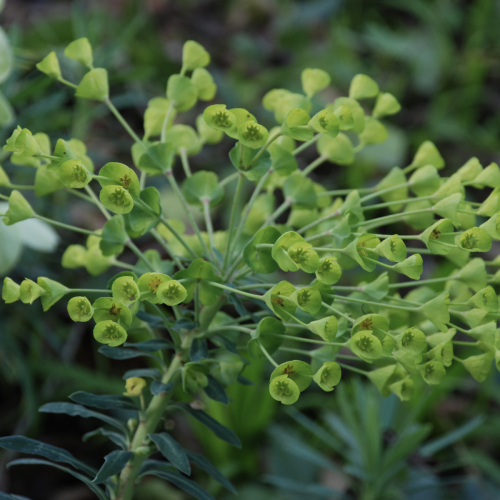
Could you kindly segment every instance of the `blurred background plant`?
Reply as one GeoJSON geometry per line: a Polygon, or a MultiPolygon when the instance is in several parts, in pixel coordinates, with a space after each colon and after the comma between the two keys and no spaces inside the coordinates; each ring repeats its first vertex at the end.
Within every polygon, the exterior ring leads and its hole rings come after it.
{"type": "MultiPolygon", "coordinates": [[[[53,139],[72,136],[84,141],[93,160],[98,166],[113,160],[131,164],[128,138],[104,106],[75,101],[67,88],[56,87],[33,66],[51,50],[63,47],[76,37],[87,36],[95,48],[96,63],[108,67],[114,103],[136,130],[142,130],[142,116],[150,98],[164,95],[168,75],[179,70],[182,44],[190,38],[202,43],[212,56],[211,71],[219,88],[216,101],[247,108],[267,127],[272,118],[260,103],[269,88],[299,89],[301,69],[312,65],[330,73],[334,91],[321,97],[327,104],[347,88],[354,73],[367,73],[398,98],[403,110],[392,122],[389,141],[382,146],[369,146],[355,165],[347,169],[317,168],[316,179],[327,186],[358,187],[374,185],[393,165],[406,166],[418,145],[425,139],[433,140],[453,171],[474,155],[484,164],[500,159],[500,41],[497,34],[500,6],[493,0],[349,0],[183,0],[43,1],[7,0],[0,23],[0,144],[17,124],[49,133],[53,139]]],[[[189,449],[201,450],[235,482],[240,499],[348,498],[370,500],[401,498],[422,499],[494,499],[500,497],[500,418],[497,414],[500,396],[496,372],[481,386],[453,371],[446,384],[426,391],[409,403],[400,403],[392,396],[386,400],[356,380],[326,397],[304,396],[296,410],[284,410],[268,396],[265,367],[255,364],[244,371],[254,385],[232,387],[229,407],[207,400],[211,414],[233,429],[244,443],[241,451],[226,446],[183,419],[176,421],[179,437],[189,449]],[[241,427],[241,415],[254,414],[251,426],[241,427]]],[[[22,433],[71,450],[78,457],[95,451],[78,439],[88,423],[62,417],[46,422],[35,410],[44,402],[66,397],[71,391],[121,392],[123,385],[110,361],[98,355],[85,327],[68,323],[63,304],[58,315],[44,316],[33,306],[28,317],[16,304],[0,306],[0,434],[22,433]]],[[[0,275],[9,272],[16,281],[42,274],[77,288],[85,273],[61,270],[57,236],[41,226],[8,233],[0,225],[0,275]]],[[[7,476],[1,467],[0,490],[16,490],[35,500],[89,499],[77,485],[57,473],[34,470],[29,483],[24,472],[14,470],[7,476]]],[[[192,158],[192,169],[231,170],[225,143],[192,158]]],[[[101,216],[86,205],[72,201],[65,221],[84,226],[101,216]]],[[[185,498],[162,482],[152,481],[146,484],[139,498],[185,498]]],[[[56,192],[36,202],[48,217],[59,211],[67,196],[56,192]]],[[[2,163],[4,170],[21,184],[32,183],[33,169],[2,163]]],[[[170,216],[179,217],[164,185],[159,185],[170,216]]],[[[216,497],[224,498],[214,482],[207,486],[216,497]]],[[[63,70],[70,76],[80,70],[69,63],[63,70]]],[[[78,242],[71,233],[63,234],[67,243],[78,242]]],[[[433,269],[434,276],[446,275],[448,269],[433,269]]],[[[196,108],[187,117],[193,119],[203,108],[196,108]]]]}

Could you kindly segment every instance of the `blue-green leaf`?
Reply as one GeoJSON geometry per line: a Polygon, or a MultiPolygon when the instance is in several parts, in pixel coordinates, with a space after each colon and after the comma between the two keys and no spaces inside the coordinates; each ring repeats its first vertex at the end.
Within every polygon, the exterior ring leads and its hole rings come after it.
{"type": "Polygon", "coordinates": [[[166,384],[161,383],[160,381],[154,380],[151,384],[150,388],[151,394],[155,395],[159,395],[162,393],[166,393],[170,391],[175,385],[173,382],[166,384]]]}
{"type": "Polygon", "coordinates": [[[125,380],[129,378],[138,377],[145,377],[152,378],[158,380],[162,378],[162,374],[159,369],[151,368],[147,368],[143,369],[137,369],[129,370],[121,377],[125,380]]]}
{"type": "Polygon", "coordinates": [[[127,450],[128,446],[125,438],[123,435],[116,432],[110,431],[101,427],[97,429],[87,433],[82,436],[82,441],[85,442],[92,437],[100,434],[110,439],[114,443],[122,448],[122,449],[127,450]]]}
{"type": "Polygon", "coordinates": [[[191,470],[188,459],[182,448],[168,433],[163,432],[159,434],[148,434],[149,438],[154,442],[163,456],[173,465],[182,472],[190,476],[191,470]]]}
{"type": "Polygon", "coordinates": [[[29,500],[27,497],[15,495],[5,494],[7,493],[0,492],[0,500],[29,500]]]}
{"type": "Polygon", "coordinates": [[[151,357],[157,360],[159,359],[151,354],[135,350],[135,349],[120,348],[116,347],[104,346],[100,348],[99,347],[98,352],[109,358],[119,360],[130,359],[143,356],[147,357],[151,357]]]}
{"type": "Polygon", "coordinates": [[[59,402],[57,403],[48,403],[39,408],[39,412],[49,413],[66,414],[72,416],[80,416],[84,418],[96,418],[101,420],[116,428],[117,428],[125,434],[127,434],[127,430],[123,424],[117,420],[101,413],[95,412],[77,404],[59,402]]]}
{"type": "Polygon", "coordinates": [[[208,382],[209,382],[207,386],[203,388],[204,392],[212,399],[216,401],[220,402],[226,405],[229,403],[229,399],[224,389],[221,385],[216,379],[209,375],[207,375],[208,382]]]}
{"type": "Polygon", "coordinates": [[[42,456],[56,462],[60,462],[69,464],[78,469],[90,475],[94,475],[96,470],[77,459],[70,453],[63,449],[47,444],[22,436],[8,436],[0,438],[0,447],[9,450],[17,452],[35,455],[42,456]]]}
{"type": "Polygon", "coordinates": [[[229,480],[210,462],[206,459],[203,455],[194,453],[188,450],[184,450],[186,454],[190,461],[206,472],[214,479],[221,484],[227,489],[236,495],[237,491],[236,490],[229,480]]]}
{"type": "Polygon", "coordinates": [[[101,500],[107,500],[107,498],[103,491],[93,483],[85,476],[66,467],[61,466],[45,460],[27,458],[25,459],[21,459],[15,460],[9,463],[7,467],[10,467],[14,465],[45,465],[53,467],[68,473],[81,481],[101,500]]]}
{"type": "Polygon", "coordinates": [[[218,422],[202,410],[194,410],[189,405],[183,404],[175,405],[196,419],[214,433],[218,437],[222,440],[236,447],[241,448],[241,443],[239,439],[233,431],[218,422]]]}
{"type": "Polygon", "coordinates": [[[175,349],[175,346],[169,341],[165,339],[151,339],[142,342],[136,343],[132,343],[126,342],[124,345],[127,347],[132,347],[140,351],[147,352],[154,352],[163,349],[175,349]]]}
{"type": "Polygon", "coordinates": [[[194,338],[191,344],[190,351],[190,357],[191,361],[198,362],[205,358],[208,358],[208,349],[206,341],[203,339],[194,338]]]}
{"type": "Polygon", "coordinates": [[[104,463],[98,472],[93,481],[95,484],[99,484],[103,482],[110,477],[115,475],[119,473],[133,457],[135,453],[128,451],[122,451],[116,450],[104,457],[105,462],[104,463]]]}
{"type": "Polygon", "coordinates": [[[70,395],[69,398],[76,403],[100,409],[114,409],[137,410],[138,409],[131,399],[124,396],[112,395],[97,395],[82,391],[78,391],[70,395]]]}

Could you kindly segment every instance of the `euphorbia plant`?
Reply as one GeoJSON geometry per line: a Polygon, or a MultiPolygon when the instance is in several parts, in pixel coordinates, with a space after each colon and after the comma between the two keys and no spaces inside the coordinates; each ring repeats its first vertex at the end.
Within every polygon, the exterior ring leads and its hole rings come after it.
{"type": "Polygon", "coordinates": [[[189,40],[184,46],[181,72],[168,78],[166,97],[152,98],[144,115],[144,137],[140,138],[110,101],[106,69],[94,67],[91,44],[84,37],[69,44],[64,54],[89,68],[78,85],[63,79],[56,54],[51,52],[37,67],[48,76],[76,89],[76,97],[104,102],[131,136],[134,168],[118,162],[107,163],[96,171],[82,141],[59,139],[53,148],[46,134],[18,127],[4,146],[14,164],[35,167],[34,195],[41,196],[64,189],[98,207],[107,220],[100,230],[88,230],[48,219],[37,213],[0,168],[0,186],[11,190],[3,220],[8,225],[33,217],[86,235],[86,245],[68,245],[61,260],[64,268],[84,267],[94,277],[113,267],[126,269],[113,276],[105,289],[71,289],[45,276],[18,284],[6,277],[2,295],[7,304],[19,300],[28,304],[40,299],[45,312],[62,298],[68,298],[68,314],[74,322],[95,321],[93,332],[101,354],[117,360],[145,356],[144,368],[125,372],[124,395],[71,394],[71,402],[45,404],[40,411],[101,419],[108,427],[96,429],[120,448],[106,456],[100,471],[93,469],[65,451],[18,436],[0,438],[0,447],[44,456],[53,462],[24,458],[11,463],[50,463],[84,481],[99,498],[131,499],[136,481],[147,474],[161,477],[201,499],[213,498],[189,478],[192,462],[232,491],[232,486],[205,458],[183,449],[159,423],[174,411],[183,410],[206,426],[220,438],[239,447],[238,437],[203,411],[199,393],[228,405],[225,386],[248,382],[241,373],[252,359],[266,358],[274,367],[270,380],[270,396],[284,404],[293,404],[313,382],[328,393],[341,381],[342,369],[368,376],[384,396],[394,392],[402,401],[411,398],[415,383],[439,384],[454,361],[463,365],[477,381],[485,380],[494,358],[500,364],[500,339],[497,332],[498,302],[493,285],[500,279],[485,269],[500,264],[470,254],[487,252],[500,236],[500,171],[496,163],[484,168],[474,157],[447,179],[439,176],[445,162],[432,142],[423,142],[407,168],[394,167],[375,187],[328,190],[310,178],[320,164],[331,163],[333,168],[350,168],[360,149],[387,140],[387,131],[381,120],[400,111],[399,102],[365,74],[353,77],[348,97],[341,97],[321,110],[313,110],[312,97],[330,85],[330,76],[320,69],[306,69],[302,74],[303,95],[276,88],[263,96],[263,107],[272,112],[278,125],[268,130],[247,110],[218,104],[208,106],[193,126],[175,123],[178,114],[214,97],[217,88],[206,68],[211,58],[201,45],[189,40]],[[191,171],[189,159],[205,146],[220,142],[226,134],[235,142],[228,156],[236,171],[220,181],[216,171],[191,171]],[[155,187],[147,187],[148,177],[164,176],[184,210],[190,227],[162,212],[161,195],[155,187]],[[228,229],[213,230],[212,208],[222,202],[229,182],[236,182],[228,229]],[[420,280],[424,267],[423,254],[427,260],[446,258],[457,267],[448,277],[420,280]],[[297,155],[315,146],[320,156],[303,169],[298,168],[297,155]],[[165,251],[141,250],[132,240],[148,234],[165,251]],[[481,203],[467,200],[465,187],[489,191],[481,203]],[[138,258],[134,266],[118,259],[127,246],[138,258]],[[467,358],[454,352],[458,345],[478,350],[467,358]],[[255,184],[249,200],[241,200],[244,183],[255,184]],[[128,410],[129,420],[106,414],[111,410],[128,410]],[[282,192],[284,201],[276,207],[274,192],[282,192]],[[203,213],[203,227],[196,222],[196,211],[203,213]],[[278,364],[273,357],[278,353],[288,361],[278,364]],[[159,451],[167,461],[149,458],[159,451]],[[443,289],[437,292],[428,284],[437,284],[443,289]],[[466,334],[473,340],[454,340],[466,334]],[[135,335],[140,330],[151,338],[135,335]]]}

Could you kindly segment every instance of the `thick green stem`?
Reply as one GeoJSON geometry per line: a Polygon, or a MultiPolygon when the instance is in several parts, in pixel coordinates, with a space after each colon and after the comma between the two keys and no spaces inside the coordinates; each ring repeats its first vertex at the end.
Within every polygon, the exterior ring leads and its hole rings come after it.
{"type": "MultiPolygon", "coordinates": [[[[226,269],[229,257],[231,253],[231,249],[233,245],[233,236],[234,228],[236,217],[236,212],[244,179],[243,174],[239,173],[239,177],[234,196],[233,201],[230,218],[228,233],[228,242],[226,248],[222,269],[223,271],[226,269]]],[[[240,225],[238,230],[237,237],[239,237],[240,229],[244,223],[242,218],[240,225]]]]}

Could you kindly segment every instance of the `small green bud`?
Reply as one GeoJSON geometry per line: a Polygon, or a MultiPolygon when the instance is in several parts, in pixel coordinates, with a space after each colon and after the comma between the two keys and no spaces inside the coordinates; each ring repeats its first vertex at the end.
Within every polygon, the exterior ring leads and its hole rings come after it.
{"type": "Polygon", "coordinates": [[[332,285],[338,282],[342,274],[342,270],[335,257],[325,257],[319,261],[318,268],[316,272],[316,278],[322,283],[328,285],[332,285]]]}
{"type": "Polygon", "coordinates": [[[339,120],[336,115],[327,109],[324,109],[313,116],[308,125],[313,128],[316,132],[324,134],[334,138],[338,135],[340,129],[340,125],[339,120]]]}
{"type": "Polygon", "coordinates": [[[353,163],[355,158],[353,145],[348,136],[342,133],[340,133],[334,138],[324,135],[317,141],[317,148],[320,155],[325,156],[333,163],[336,163],[340,165],[348,165],[353,163]]]}
{"type": "Polygon", "coordinates": [[[420,312],[443,332],[447,332],[448,328],[446,324],[450,322],[450,317],[448,309],[450,301],[448,292],[445,292],[423,304],[419,308],[420,312]]]}
{"type": "Polygon", "coordinates": [[[24,220],[34,217],[34,212],[29,203],[19,191],[13,190],[9,197],[9,207],[3,219],[4,225],[11,225],[24,220]]]}
{"type": "Polygon", "coordinates": [[[101,297],[92,304],[94,310],[93,315],[93,320],[97,323],[109,320],[117,323],[125,329],[129,328],[132,322],[132,314],[128,307],[123,303],[108,297],[101,297]]]}
{"type": "Polygon", "coordinates": [[[86,168],[80,160],[68,160],[62,164],[59,171],[60,178],[64,185],[69,188],[82,188],[89,184],[92,179],[92,175],[86,168]]]}
{"type": "Polygon", "coordinates": [[[118,346],[122,344],[126,341],[127,337],[127,333],[125,329],[121,326],[114,322],[110,320],[105,320],[97,323],[93,331],[94,337],[97,341],[101,343],[106,344],[112,347],[118,346]]]}
{"type": "Polygon", "coordinates": [[[313,375],[311,366],[307,363],[302,361],[295,360],[286,362],[278,366],[271,374],[271,381],[281,376],[286,376],[296,384],[300,392],[303,392],[311,384],[313,375]]]}
{"type": "Polygon", "coordinates": [[[86,322],[90,320],[94,314],[94,310],[89,301],[86,297],[74,297],[69,300],[67,308],[70,317],[73,321],[78,322],[86,322]]]}
{"type": "Polygon", "coordinates": [[[353,353],[363,359],[370,361],[379,357],[382,353],[382,345],[379,339],[369,330],[362,330],[364,331],[359,331],[352,336],[349,342],[349,346],[353,353]]]}
{"type": "Polygon", "coordinates": [[[302,71],[301,77],[302,87],[304,91],[308,98],[312,97],[315,94],[326,88],[330,84],[331,80],[330,76],[325,71],[320,69],[315,69],[307,68],[302,71]]]}
{"type": "Polygon", "coordinates": [[[324,391],[329,392],[333,391],[335,386],[340,382],[342,373],[341,374],[341,369],[339,364],[335,362],[325,362],[322,366],[316,373],[313,377],[313,379],[324,391]]]}
{"type": "Polygon", "coordinates": [[[70,291],[67,287],[55,281],[48,278],[42,277],[38,277],[37,284],[43,288],[45,292],[41,297],[42,306],[44,312],[51,308],[54,304],[70,291]]]}
{"type": "Polygon", "coordinates": [[[33,281],[29,279],[24,279],[20,286],[19,293],[21,301],[25,304],[31,304],[37,299],[47,292],[43,288],[33,281]]]}
{"type": "Polygon", "coordinates": [[[143,390],[147,385],[146,381],[142,378],[138,377],[131,377],[126,380],[125,386],[126,390],[122,395],[129,397],[135,397],[140,396],[143,390]]]}
{"type": "Polygon", "coordinates": [[[69,245],[64,252],[62,258],[61,264],[63,268],[70,269],[80,268],[85,266],[86,256],[86,248],[81,245],[69,245]]]}
{"type": "Polygon", "coordinates": [[[420,354],[424,352],[427,348],[426,337],[424,333],[420,330],[415,328],[409,328],[404,332],[395,337],[401,347],[404,351],[410,354],[420,354]]]}
{"type": "Polygon", "coordinates": [[[336,337],[338,329],[338,322],[336,316],[330,316],[314,321],[310,322],[307,327],[311,332],[317,335],[327,342],[333,342],[336,337]]]}
{"type": "Polygon", "coordinates": [[[267,141],[269,137],[269,133],[267,129],[261,125],[254,123],[248,122],[241,125],[238,129],[238,138],[241,143],[242,144],[250,148],[255,149],[261,148],[267,141]]]}
{"type": "Polygon", "coordinates": [[[401,262],[396,263],[393,267],[394,270],[412,279],[416,280],[420,279],[420,277],[423,271],[423,260],[420,254],[414,254],[401,262]]]}
{"type": "Polygon", "coordinates": [[[16,283],[10,278],[6,277],[3,283],[2,294],[2,298],[6,304],[14,303],[20,299],[20,286],[16,283]]]}
{"type": "Polygon", "coordinates": [[[122,187],[111,185],[109,185],[102,188],[100,192],[100,200],[105,207],[118,214],[125,214],[131,212],[134,206],[134,203],[132,197],[126,189],[122,187]]]}
{"type": "Polygon", "coordinates": [[[87,38],[83,37],[73,41],[66,47],[64,51],[64,55],[69,58],[73,59],[77,61],[91,69],[93,64],[93,57],[92,48],[87,38]]]}
{"type": "Polygon", "coordinates": [[[373,116],[376,118],[381,118],[385,116],[396,114],[401,110],[401,106],[397,99],[393,95],[389,93],[380,93],[377,98],[373,112],[373,116]]]}
{"type": "Polygon", "coordinates": [[[140,299],[140,292],[136,282],[133,277],[129,276],[121,276],[114,281],[112,285],[113,299],[117,301],[121,302],[125,304],[131,304],[140,299]]]}
{"type": "Polygon", "coordinates": [[[194,70],[197,68],[201,68],[208,65],[210,62],[210,54],[206,51],[202,45],[192,40],[189,40],[184,43],[182,57],[182,65],[184,70],[194,70]]]}
{"type": "Polygon", "coordinates": [[[109,98],[109,90],[107,69],[101,68],[95,68],[86,73],[78,86],[76,90],[76,96],[87,99],[99,101],[103,101],[109,98]]]}
{"type": "Polygon", "coordinates": [[[167,98],[173,102],[177,111],[186,111],[192,108],[196,104],[198,97],[198,90],[194,83],[187,77],[176,74],[174,74],[169,77],[167,84],[167,98]]]}
{"type": "Polygon", "coordinates": [[[198,91],[198,99],[205,101],[209,101],[213,99],[217,91],[217,87],[214,81],[212,76],[206,69],[202,68],[196,68],[191,76],[191,80],[196,87],[198,91]]]}
{"type": "Polygon", "coordinates": [[[208,107],[204,110],[203,117],[207,125],[217,131],[226,132],[234,128],[237,122],[236,117],[232,112],[226,109],[226,105],[220,104],[216,104],[208,107]]]}
{"type": "Polygon", "coordinates": [[[430,141],[426,141],[421,144],[416,153],[411,164],[413,166],[419,168],[428,165],[434,166],[437,170],[444,168],[445,164],[444,160],[437,149],[435,145],[430,141]]]}
{"type": "Polygon", "coordinates": [[[349,98],[360,99],[364,99],[369,98],[376,97],[379,92],[379,86],[373,79],[366,75],[362,74],[357,74],[352,80],[350,85],[349,94],[349,98]]]}
{"type": "Polygon", "coordinates": [[[463,232],[457,239],[458,246],[463,249],[472,252],[486,252],[490,250],[492,246],[492,241],[491,237],[487,232],[480,228],[474,227],[463,232]]]}
{"type": "Polygon", "coordinates": [[[156,295],[160,303],[163,303],[169,306],[173,306],[179,304],[185,300],[187,296],[187,292],[183,285],[178,282],[174,280],[170,280],[172,281],[164,282],[159,285],[157,290],[156,295]]]}
{"type": "Polygon", "coordinates": [[[279,401],[283,404],[289,405],[295,403],[298,399],[300,395],[300,391],[296,383],[290,378],[286,375],[282,375],[276,377],[270,381],[269,388],[270,394],[275,400],[279,401]]]}
{"type": "Polygon", "coordinates": [[[419,370],[422,377],[427,384],[432,385],[439,385],[447,373],[442,363],[434,360],[432,360],[420,366],[419,370]]]}
{"type": "Polygon", "coordinates": [[[52,51],[40,62],[36,64],[36,68],[43,73],[54,79],[59,80],[62,76],[58,59],[56,53],[52,51]]]}
{"type": "Polygon", "coordinates": [[[127,427],[131,433],[135,432],[136,429],[138,424],[138,420],[135,418],[129,418],[127,421],[127,427]]]}

